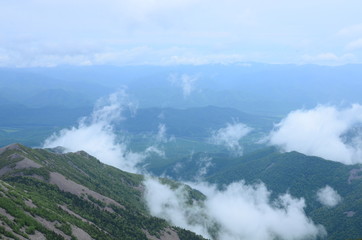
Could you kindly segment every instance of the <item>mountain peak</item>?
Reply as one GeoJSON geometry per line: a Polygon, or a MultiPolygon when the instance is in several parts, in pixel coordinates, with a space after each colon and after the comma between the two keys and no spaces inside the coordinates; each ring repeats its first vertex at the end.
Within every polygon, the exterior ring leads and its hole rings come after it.
{"type": "Polygon", "coordinates": [[[8,150],[19,150],[24,146],[18,143],[14,143],[9,145],[8,145],[4,147],[0,148],[0,154],[8,150]]]}

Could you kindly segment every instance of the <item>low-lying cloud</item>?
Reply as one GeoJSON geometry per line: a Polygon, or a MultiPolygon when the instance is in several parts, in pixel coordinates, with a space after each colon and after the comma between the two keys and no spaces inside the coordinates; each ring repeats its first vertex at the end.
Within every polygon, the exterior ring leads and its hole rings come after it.
{"type": "Polygon", "coordinates": [[[207,156],[204,156],[199,159],[197,163],[199,169],[198,170],[196,174],[195,179],[202,179],[208,172],[209,168],[213,166],[212,158],[207,156]]]}
{"type": "Polygon", "coordinates": [[[158,180],[149,178],[145,181],[146,191],[145,195],[146,201],[151,213],[155,216],[163,218],[175,225],[195,232],[209,239],[221,239],[225,240],[244,239],[262,240],[271,239],[314,239],[320,236],[327,234],[322,226],[314,224],[313,221],[306,216],[304,211],[305,203],[303,199],[297,199],[288,194],[281,195],[275,201],[271,201],[269,192],[264,184],[251,185],[247,185],[243,182],[232,183],[223,190],[218,190],[215,186],[199,183],[194,183],[190,185],[206,195],[206,200],[202,203],[194,201],[190,203],[190,197],[187,188],[182,186],[174,190],[168,186],[161,184],[158,180]]]}
{"type": "MultiPolygon", "coordinates": [[[[157,179],[147,176],[144,181],[145,191],[145,201],[152,215],[165,219],[172,224],[195,232],[207,238],[228,240],[245,239],[263,240],[268,239],[313,239],[326,234],[323,227],[314,223],[304,213],[305,203],[303,199],[294,198],[289,194],[280,195],[276,200],[271,200],[270,193],[264,184],[246,185],[243,181],[231,184],[220,190],[215,186],[202,183],[189,183],[191,187],[200,191],[206,197],[204,201],[194,201],[189,193],[189,188],[182,185],[176,189],[161,183],[157,179]]],[[[113,124],[122,119],[122,111],[133,106],[129,101],[125,92],[121,91],[98,103],[91,116],[82,119],[77,126],[63,130],[47,139],[43,147],[52,147],[63,146],[69,151],[76,151],[83,150],[96,157],[103,162],[124,170],[134,172],[143,172],[140,163],[151,154],[163,155],[159,147],[161,143],[167,142],[166,131],[166,126],[161,124],[155,139],[156,143],[140,153],[136,153],[129,150],[126,143],[115,132],[113,124]]],[[[235,150],[241,150],[239,143],[240,138],[246,135],[251,129],[240,123],[235,123],[215,132],[216,139],[221,139],[220,142],[235,150]]],[[[212,158],[202,158],[200,162],[198,174],[201,178],[212,164],[212,158]]]]}
{"type": "Polygon", "coordinates": [[[313,109],[305,110],[297,110],[289,113],[287,117],[282,120],[269,135],[269,143],[278,146],[285,151],[297,151],[307,155],[312,155],[321,157],[330,160],[340,162],[346,164],[351,164],[362,163],[362,135],[359,130],[362,124],[362,106],[358,104],[354,104],[350,107],[341,109],[334,106],[330,106],[320,105],[313,109]]]}
{"type": "Polygon", "coordinates": [[[213,131],[210,139],[211,143],[224,146],[234,153],[239,156],[241,156],[243,152],[243,149],[240,143],[240,140],[253,130],[253,129],[242,123],[234,122],[236,123],[228,123],[227,126],[216,131],[213,131]]]}
{"type": "Polygon", "coordinates": [[[171,141],[172,141],[176,140],[174,136],[168,137],[166,131],[167,133],[167,128],[165,124],[159,124],[158,129],[158,131],[154,137],[154,140],[153,145],[150,146],[145,149],[144,153],[146,153],[146,155],[156,154],[159,157],[165,158],[166,157],[166,153],[163,146],[162,145],[171,141]]]}
{"type": "Polygon", "coordinates": [[[158,127],[158,131],[156,135],[156,142],[159,143],[166,143],[172,141],[176,140],[175,139],[175,137],[173,136],[168,137],[167,134],[167,128],[165,124],[161,123],[160,123],[158,127]]]}
{"type": "Polygon", "coordinates": [[[59,133],[55,133],[47,139],[43,145],[44,148],[51,148],[61,146],[65,148],[67,152],[73,152],[83,150],[97,158],[103,162],[126,171],[137,172],[136,165],[143,161],[146,156],[145,153],[136,153],[128,150],[127,146],[114,131],[113,124],[118,121],[122,120],[122,112],[126,109],[134,109],[134,104],[128,100],[126,93],[124,91],[120,91],[111,95],[107,98],[98,101],[91,116],[83,118],[79,121],[78,125],[71,128],[61,130],[59,133]]]}
{"type": "Polygon", "coordinates": [[[317,200],[322,204],[328,207],[334,207],[342,201],[342,197],[338,194],[338,192],[331,187],[327,185],[325,187],[318,190],[317,195],[317,200]]]}

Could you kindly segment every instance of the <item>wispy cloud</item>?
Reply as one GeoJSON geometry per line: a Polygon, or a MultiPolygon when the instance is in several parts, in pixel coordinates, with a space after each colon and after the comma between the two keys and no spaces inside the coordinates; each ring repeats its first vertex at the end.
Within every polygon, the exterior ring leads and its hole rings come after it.
{"type": "Polygon", "coordinates": [[[359,39],[352,41],[346,45],[346,49],[349,50],[354,50],[361,49],[362,47],[362,38],[359,38],[359,39]]]}
{"type": "Polygon", "coordinates": [[[228,186],[223,190],[219,190],[214,186],[200,183],[190,185],[206,195],[206,199],[203,203],[193,202],[190,205],[190,197],[187,189],[182,186],[174,190],[167,186],[162,184],[155,179],[148,179],[145,183],[146,189],[145,198],[150,211],[153,215],[166,219],[173,224],[190,230],[202,235],[207,238],[228,240],[241,239],[259,239],[261,240],[278,238],[283,239],[299,239],[314,238],[325,235],[325,231],[323,227],[319,225],[315,225],[312,220],[306,217],[304,210],[305,204],[303,199],[297,199],[287,194],[282,195],[275,201],[270,201],[270,193],[263,184],[251,185],[247,185],[243,182],[234,183],[228,186]]]}
{"type": "Polygon", "coordinates": [[[185,74],[180,75],[176,74],[172,74],[169,78],[172,84],[176,86],[181,88],[183,95],[185,98],[189,96],[192,92],[196,90],[195,82],[200,78],[198,76],[185,74]]]}
{"type": "Polygon", "coordinates": [[[322,204],[328,207],[333,207],[340,203],[342,201],[342,197],[338,194],[338,192],[331,187],[327,185],[325,187],[318,190],[317,195],[317,200],[322,204]]]}
{"type": "Polygon", "coordinates": [[[209,168],[213,166],[212,158],[207,156],[203,156],[205,157],[201,157],[197,162],[198,168],[199,168],[196,175],[195,179],[198,180],[202,179],[207,173],[209,170],[209,168]]]}
{"type": "Polygon", "coordinates": [[[314,64],[329,65],[340,65],[355,60],[356,56],[352,53],[347,53],[340,55],[338,55],[334,53],[328,52],[324,52],[326,53],[321,53],[314,55],[306,54],[302,56],[302,63],[314,64]]]}
{"type": "Polygon", "coordinates": [[[362,163],[362,136],[358,130],[362,122],[362,106],[357,103],[347,108],[341,109],[331,106],[320,105],[313,109],[307,110],[297,110],[290,113],[281,122],[276,125],[274,130],[269,134],[269,143],[278,146],[285,151],[297,151],[308,155],[312,155],[339,162],[346,164],[362,163]]]}
{"type": "Polygon", "coordinates": [[[227,123],[226,127],[213,131],[210,140],[211,143],[224,146],[237,155],[242,155],[243,151],[243,149],[240,143],[240,140],[253,130],[249,127],[242,123],[235,122],[233,123],[227,123]]]}
{"type": "Polygon", "coordinates": [[[174,136],[168,137],[167,134],[167,128],[165,124],[160,123],[158,127],[158,131],[155,136],[154,138],[155,140],[152,145],[146,148],[145,152],[147,155],[151,154],[155,154],[159,156],[160,157],[164,158],[166,157],[166,153],[164,149],[164,144],[175,140],[175,138],[174,136]]]}
{"type": "Polygon", "coordinates": [[[175,137],[173,136],[168,137],[167,134],[167,128],[165,124],[161,123],[158,126],[158,131],[156,135],[156,142],[159,143],[168,143],[166,142],[174,141],[175,139],[175,137]]]}
{"type": "Polygon", "coordinates": [[[337,34],[343,36],[350,36],[361,35],[362,33],[362,23],[358,24],[356,24],[345,27],[340,30],[339,30],[337,34]]]}
{"type": "Polygon", "coordinates": [[[139,170],[135,167],[146,157],[144,153],[136,153],[128,150],[127,145],[118,137],[114,131],[113,126],[114,123],[122,119],[122,111],[126,109],[134,109],[134,105],[128,98],[124,90],[122,91],[112,94],[107,98],[99,100],[91,116],[81,119],[77,126],[70,128],[61,130],[59,133],[54,134],[44,141],[43,147],[50,148],[60,146],[64,147],[67,151],[71,152],[83,150],[105,163],[127,171],[136,172],[139,170]]]}

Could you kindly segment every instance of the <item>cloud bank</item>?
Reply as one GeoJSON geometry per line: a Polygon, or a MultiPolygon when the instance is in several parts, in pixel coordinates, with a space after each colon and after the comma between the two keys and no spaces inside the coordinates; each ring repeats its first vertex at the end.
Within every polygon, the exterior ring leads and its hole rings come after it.
{"type": "Polygon", "coordinates": [[[127,145],[123,142],[122,142],[114,131],[113,124],[122,119],[122,111],[126,109],[134,109],[134,104],[128,100],[126,93],[124,91],[120,91],[109,96],[108,98],[99,100],[95,107],[91,116],[83,118],[79,121],[78,125],[68,129],[64,129],[46,139],[43,145],[44,148],[51,148],[61,146],[65,148],[67,152],[73,152],[83,150],[97,158],[104,163],[108,164],[126,171],[137,172],[136,165],[143,161],[146,156],[145,153],[135,153],[127,149],[127,145]]]}
{"type": "Polygon", "coordinates": [[[317,195],[317,200],[322,204],[328,207],[334,207],[342,201],[342,197],[338,194],[338,192],[331,187],[327,185],[325,187],[318,190],[317,195]]]}
{"type": "MultiPolygon", "coordinates": [[[[55,0],[49,1],[30,0],[26,1],[0,1],[0,8],[3,12],[0,16],[0,66],[53,66],[65,64],[79,65],[108,64],[114,65],[145,64],[188,64],[256,62],[281,63],[300,63],[300,55],[314,56],[320,52],[330,52],[342,56],[351,52],[356,55],[356,59],[345,60],[349,62],[361,62],[361,54],[359,49],[343,49],[345,43],[361,38],[360,10],[362,6],[360,0],[350,0],[348,5],[342,1],[312,0],[300,1],[291,3],[285,0],[263,1],[244,1],[230,0],[224,1],[190,0],[158,1],[130,0],[87,1],[55,0]],[[323,13],[317,9],[324,9],[323,13]],[[335,16],[341,16],[338,20],[335,16]]],[[[319,62],[311,58],[311,62],[319,62]]]]}
{"type": "Polygon", "coordinates": [[[200,183],[198,184],[193,183],[191,186],[199,190],[206,195],[206,199],[203,203],[193,202],[190,205],[190,197],[186,188],[182,186],[174,190],[167,186],[160,183],[154,179],[148,179],[145,183],[146,189],[145,198],[151,213],[155,216],[163,218],[167,220],[173,224],[200,234],[209,239],[221,239],[225,240],[248,239],[258,240],[275,239],[312,239],[326,234],[324,228],[319,225],[315,225],[312,220],[306,217],[304,210],[305,204],[303,199],[297,199],[287,194],[282,195],[275,201],[270,201],[270,193],[263,184],[253,185],[247,185],[243,182],[232,183],[223,190],[217,190],[215,186],[200,183]]]}
{"type": "Polygon", "coordinates": [[[236,123],[228,123],[227,126],[216,131],[213,131],[210,139],[211,143],[224,146],[237,155],[241,156],[243,152],[243,148],[240,144],[240,140],[245,136],[253,130],[249,127],[244,124],[235,122],[236,123]]]}
{"type": "Polygon", "coordinates": [[[313,109],[305,110],[297,110],[290,113],[281,122],[276,125],[274,130],[269,134],[269,144],[278,146],[285,151],[297,151],[307,155],[312,155],[339,162],[346,164],[351,164],[362,163],[362,135],[359,130],[362,124],[362,106],[358,104],[353,104],[352,106],[341,109],[334,106],[330,106],[320,105],[313,109]]]}

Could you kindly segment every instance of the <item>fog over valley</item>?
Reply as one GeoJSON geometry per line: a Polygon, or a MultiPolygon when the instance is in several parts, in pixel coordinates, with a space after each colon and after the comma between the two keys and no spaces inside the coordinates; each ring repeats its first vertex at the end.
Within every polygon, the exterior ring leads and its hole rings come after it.
{"type": "Polygon", "coordinates": [[[228,0],[222,2],[201,0],[164,0],[82,1],[58,0],[48,1],[30,0],[25,2],[0,0],[0,239],[139,240],[355,240],[362,239],[362,39],[361,2],[356,0],[344,1],[309,0],[298,2],[279,0],[272,1],[228,0]]]}

